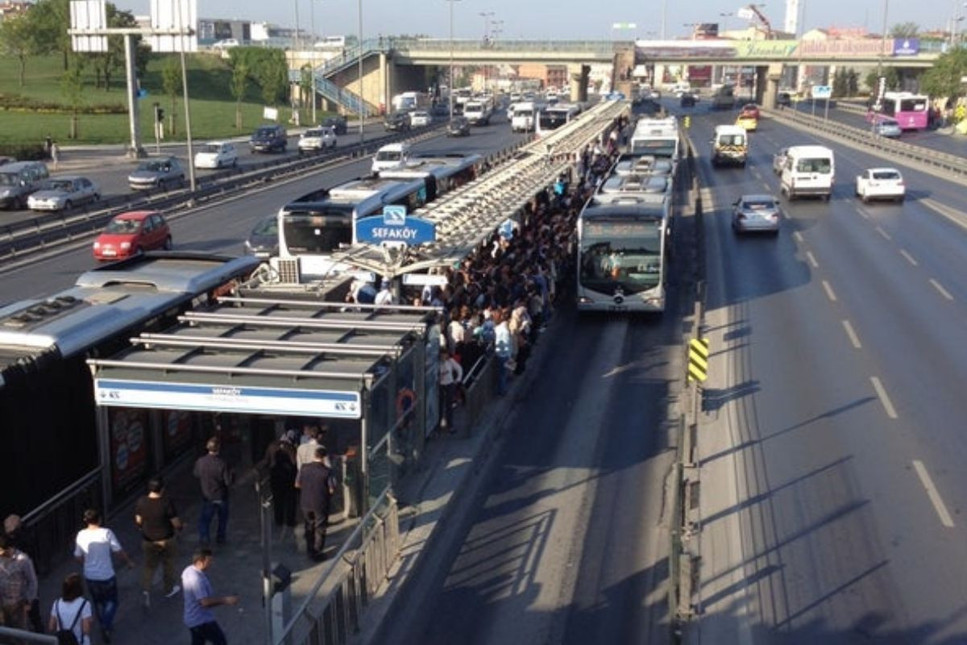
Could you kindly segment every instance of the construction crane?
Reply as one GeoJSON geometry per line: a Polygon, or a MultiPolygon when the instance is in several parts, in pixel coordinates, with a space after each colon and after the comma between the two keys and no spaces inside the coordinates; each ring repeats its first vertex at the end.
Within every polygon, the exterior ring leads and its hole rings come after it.
{"type": "Polygon", "coordinates": [[[772,27],[770,22],[756,4],[750,4],[736,11],[737,17],[753,22],[757,22],[762,27],[765,32],[766,39],[771,39],[773,35],[772,27]]]}

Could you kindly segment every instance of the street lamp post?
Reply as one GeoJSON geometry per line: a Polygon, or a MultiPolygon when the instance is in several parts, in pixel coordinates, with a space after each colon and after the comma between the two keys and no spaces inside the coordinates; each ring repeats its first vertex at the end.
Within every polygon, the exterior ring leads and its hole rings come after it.
{"type": "Polygon", "coordinates": [[[312,125],[316,125],[317,121],[316,102],[317,102],[316,73],[315,65],[316,61],[315,52],[316,52],[315,43],[314,12],[314,0],[309,0],[310,12],[310,41],[311,69],[311,119],[312,125]]]}
{"type": "Polygon", "coordinates": [[[359,95],[359,139],[360,143],[364,143],[365,107],[365,103],[363,87],[363,25],[362,0],[358,0],[358,49],[357,53],[358,63],[359,95]]]}
{"type": "MultiPolygon", "coordinates": [[[[486,12],[479,12],[479,14],[484,20],[484,25],[483,44],[485,48],[488,45],[489,41],[490,18],[496,14],[492,11],[488,11],[486,12]]],[[[484,62],[483,69],[483,90],[486,91],[488,79],[488,65],[484,62]]]]}
{"type": "Polygon", "coordinates": [[[449,118],[452,122],[454,107],[454,70],[453,45],[454,3],[461,0],[447,0],[449,7],[449,73],[448,90],[449,118]]]}

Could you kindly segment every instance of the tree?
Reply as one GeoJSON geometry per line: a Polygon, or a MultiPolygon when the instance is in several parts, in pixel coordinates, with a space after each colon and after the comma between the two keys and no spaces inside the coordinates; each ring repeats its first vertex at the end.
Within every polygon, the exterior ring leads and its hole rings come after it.
{"type": "Polygon", "coordinates": [[[78,112],[84,101],[84,90],[82,77],[84,62],[82,58],[76,56],[71,58],[71,66],[62,74],[61,85],[61,91],[71,111],[69,130],[69,139],[76,139],[78,135],[78,112]]]}
{"type": "Polygon", "coordinates": [[[68,33],[70,22],[69,0],[38,0],[27,13],[30,21],[34,39],[38,45],[38,54],[45,54],[61,53],[62,63],[65,72],[69,69],[72,50],[71,39],[68,33]]]}
{"type": "Polygon", "coordinates": [[[838,98],[846,96],[848,91],[847,71],[843,68],[837,68],[833,78],[832,89],[832,96],[838,98]]]}
{"type": "Polygon", "coordinates": [[[856,96],[859,92],[859,75],[854,68],[850,68],[847,72],[847,96],[851,97],[856,96]]]}
{"type": "Polygon", "coordinates": [[[37,51],[37,45],[30,20],[26,14],[9,16],[0,23],[0,53],[16,58],[19,63],[18,81],[21,88],[25,86],[25,78],[26,64],[29,57],[37,51]]]}
{"type": "MultiPolygon", "coordinates": [[[[900,79],[896,68],[892,67],[886,67],[881,71],[886,80],[885,87],[886,91],[894,91],[898,89],[900,84],[900,79]]],[[[876,94],[879,82],[879,75],[875,69],[869,72],[864,80],[868,88],[869,87],[872,94],[876,94]]]]}
{"type": "MultiPolygon", "coordinates": [[[[112,78],[116,73],[125,69],[126,60],[124,36],[108,36],[108,51],[92,55],[96,79],[96,86],[100,86],[100,79],[104,80],[103,86],[106,91],[110,90],[112,78]]],[[[112,3],[106,3],[106,16],[109,28],[131,28],[138,26],[133,14],[127,11],[119,11],[112,3]]],[[[141,49],[141,36],[132,36],[134,40],[135,62],[137,68],[137,60],[138,54],[141,49]]],[[[145,55],[146,51],[143,51],[141,55],[145,55]]]]}
{"type": "Polygon", "coordinates": [[[232,70],[231,92],[236,101],[235,128],[240,131],[242,127],[242,117],[241,104],[247,92],[248,82],[248,72],[246,64],[242,59],[238,61],[233,61],[232,70]]]}
{"type": "Polygon", "coordinates": [[[169,56],[166,61],[162,70],[162,83],[164,93],[170,98],[171,102],[169,113],[169,129],[172,136],[176,135],[176,122],[175,115],[177,98],[183,91],[181,70],[179,62],[175,57],[169,56]]]}
{"type": "Polygon", "coordinates": [[[895,24],[891,29],[889,33],[890,37],[895,38],[913,38],[917,36],[919,29],[918,24],[911,22],[905,22],[903,23],[895,24]]]}
{"type": "Polygon", "coordinates": [[[963,47],[957,47],[940,55],[930,69],[926,71],[922,78],[921,89],[931,97],[952,99],[963,95],[961,78],[967,74],[967,50],[963,47]]]}
{"type": "Polygon", "coordinates": [[[256,78],[262,90],[262,97],[266,104],[274,106],[284,99],[286,90],[288,86],[288,70],[283,51],[272,49],[261,49],[264,54],[263,59],[256,71],[256,78]]]}

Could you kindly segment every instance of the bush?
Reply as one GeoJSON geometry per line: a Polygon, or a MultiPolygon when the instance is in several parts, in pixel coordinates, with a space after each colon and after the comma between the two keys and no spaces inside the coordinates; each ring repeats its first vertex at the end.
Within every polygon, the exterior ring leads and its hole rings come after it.
{"type": "MultiPolygon", "coordinates": [[[[0,110],[20,112],[67,114],[71,113],[70,108],[61,103],[38,100],[15,94],[0,94],[0,110]]],[[[113,104],[106,104],[78,106],[77,114],[127,114],[126,105],[119,103],[113,104]]]]}
{"type": "Polygon", "coordinates": [[[47,156],[42,142],[35,145],[31,144],[14,144],[0,145],[0,157],[6,156],[11,157],[19,161],[46,160],[47,156]]]}

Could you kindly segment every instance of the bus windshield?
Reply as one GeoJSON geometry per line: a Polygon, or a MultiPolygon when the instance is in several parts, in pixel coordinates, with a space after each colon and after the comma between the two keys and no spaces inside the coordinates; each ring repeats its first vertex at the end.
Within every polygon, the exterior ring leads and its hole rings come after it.
{"type": "Polygon", "coordinates": [[[306,212],[293,211],[282,214],[282,230],[286,247],[290,253],[321,254],[328,254],[338,250],[342,246],[351,244],[353,240],[353,226],[352,205],[348,205],[344,208],[337,207],[328,207],[320,211],[306,212]]]}
{"type": "Polygon", "coordinates": [[[638,155],[651,155],[657,157],[672,158],[676,155],[677,149],[677,141],[673,139],[636,139],[632,141],[632,146],[631,153],[638,155]]]}
{"type": "Polygon", "coordinates": [[[585,222],[582,239],[580,276],[582,285],[589,289],[611,292],[619,285],[625,293],[635,293],[652,288],[661,283],[661,226],[656,222],[641,222],[627,223],[605,222],[589,223],[585,222]]]}

